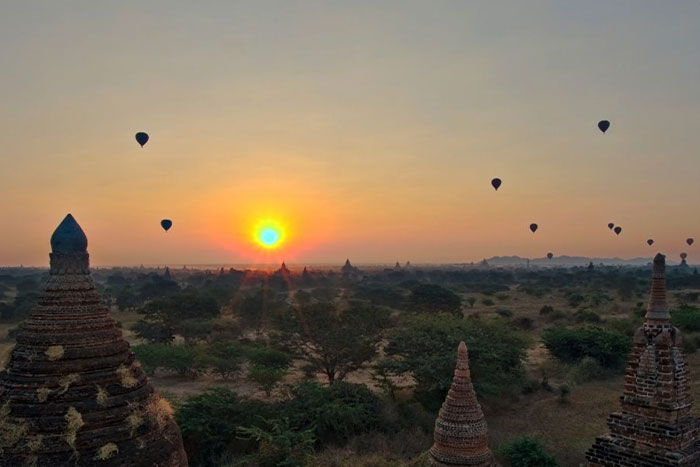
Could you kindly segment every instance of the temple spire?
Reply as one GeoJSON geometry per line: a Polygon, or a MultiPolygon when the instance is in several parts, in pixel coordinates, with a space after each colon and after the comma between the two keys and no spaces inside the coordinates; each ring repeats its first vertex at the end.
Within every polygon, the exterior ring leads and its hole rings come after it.
{"type": "Polygon", "coordinates": [[[700,465],[700,419],[691,414],[693,402],[690,393],[686,362],[680,347],[681,340],[680,331],[672,326],[666,300],[665,267],[665,257],[659,253],[654,259],[649,303],[645,323],[635,332],[632,350],[629,357],[619,411],[613,412],[608,419],[609,433],[598,437],[586,454],[590,467],[619,467],[624,466],[647,467],[687,467],[700,465]]]}
{"type": "Polygon", "coordinates": [[[488,447],[488,438],[486,421],[475,394],[471,380],[468,359],[468,352],[465,343],[461,342],[458,347],[458,353],[456,367],[452,383],[435,423],[434,438],[434,443],[429,452],[431,466],[440,467],[447,466],[454,467],[464,466],[477,467],[492,467],[497,465],[488,447]]]}
{"type": "Polygon", "coordinates": [[[670,315],[666,299],[665,261],[665,256],[659,253],[655,257],[653,261],[653,269],[651,283],[650,297],[645,318],[648,324],[661,324],[670,322],[670,315]]]}
{"type": "Polygon", "coordinates": [[[31,465],[42,466],[84,466],[187,467],[180,431],[173,418],[170,406],[153,388],[96,289],[89,270],[86,235],[69,213],[51,237],[51,271],[42,293],[17,335],[17,344],[4,371],[0,371],[0,467],[31,465]]]}

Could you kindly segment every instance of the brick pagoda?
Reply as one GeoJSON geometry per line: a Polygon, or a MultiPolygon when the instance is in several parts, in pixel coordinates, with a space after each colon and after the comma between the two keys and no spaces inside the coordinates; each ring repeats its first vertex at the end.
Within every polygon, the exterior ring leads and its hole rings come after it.
{"type": "Polygon", "coordinates": [[[654,259],[650,298],[647,310],[645,323],[635,332],[634,345],[628,363],[625,379],[624,392],[621,398],[621,410],[610,415],[607,423],[611,433],[598,438],[586,454],[590,467],[641,467],[700,466],[700,420],[691,415],[692,401],[688,391],[688,378],[684,358],[680,348],[681,339],[679,330],[671,325],[666,296],[665,269],[665,257],[659,253],[654,259]]]}
{"type": "Polygon", "coordinates": [[[154,391],[95,287],[90,272],[86,236],[70,213],[51,236],[50,275],[42,295],[18,334],[17,342],[5,371],[0,372],[0,467],[28,466],[47,467],[74,466],[186,467],[188,463],[184,451],[180,431],[173,419],[170,405],[154,391]]]}
{"type": "Polygon", "coordinates": [[[458,348],[458,354],[456,367],[452,384],[435,423],[434,436],[434,443],[429,452],[430,465],[442,467],[446,466],[455,467],[459,466],[482,467],[498,466],[493,457],[488,447],[488,436],[486,422],[472,385],[468,361],[468,352],[465,343],[461,342],[458,348]]]}

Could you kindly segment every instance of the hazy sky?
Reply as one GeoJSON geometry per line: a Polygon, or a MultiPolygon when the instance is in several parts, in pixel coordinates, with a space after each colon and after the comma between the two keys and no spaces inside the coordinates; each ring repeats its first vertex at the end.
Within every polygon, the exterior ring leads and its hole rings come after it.
{"type": "Polygon", "coordinates": [[[696,1],[362,1],[14,1],[0,0],[0,264],[46,265],[50,234],[66,213],[72,212],[89,236],[92,263],[97,265],[273,261],[320,262],[469,261],[498,254],[540,257],[550,250],[556,254],[638,256],[662,251],[676,258],[680,251],[700,249],[700,3],[696,1]],[[251,243],[252,225],[262,218],[274,218],[287,227],[287,243],[278,251],[264,254],[251,243]],[[132,136],[143,129],[152,139],[142,150],[132,136]],[[601,118],[613,124],[605,136],[595,128],[601,118]],[[158,225],[165,216],[175,225],[166,235],[158,225]],[[609,221],[623,226],[618,238],[605,227],[609,221]],[[489,185],[496,175],[504,180],[497,194],[489,185]],[[699,243],[688,249],[683,239],[697,235],[699,243]],[[532,221],[541,227],[534,236],[527,228],[532,221]],[[648,237],[657,240],[652,250],[645,245],[648,237]]]}

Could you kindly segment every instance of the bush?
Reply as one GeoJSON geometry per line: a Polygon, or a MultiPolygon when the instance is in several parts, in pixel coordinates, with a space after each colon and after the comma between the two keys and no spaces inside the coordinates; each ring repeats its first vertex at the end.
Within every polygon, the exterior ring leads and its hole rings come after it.
{"type": "Polygon", "coordinates": [[[262,426],[238,427],[237,432],[240,438],[256,441],[259,445],[258,451],[247,457],[246,461],[253,461],[258,467],[301,467],[308,464],[308,460],[313,452],[315,441],[313,430],[309,429],[298,431],[291,427],[288,419],[274,419],[270,420],[262,419],[262,426]]]}
{"type": "Polygon", "coordinates": [[[552,455],[547,453],[541,443],[537,440],[530,437],[524,436],[513,441],[506,446],[503,450],[503,455],[513,467],[557,467],[556,459],[552,455]]]}
{"type": "Polygon", "coordinates": [[[198,354],[198,349],[192,346],[182,345],[154,344],[144,344],[146,345],[134,346],[133,350],[138,358],[147,374],[152,374],[159,368],[175,372],[182,376],[187,376],[194,377],[204,368],[198,354]]]}
{"type": "Polygon", "coordinates": [[[503,308],[498,308],[496,311],[496,313],[500,316],[504,318],[509,318],[513,317],[513,313],[511,310],[503,308]]]}
{"type": "Polygon", "coordinates": [[[380,401],[366,386],[341,382],[337,382],[327,387],[323,387],[313,382],[304,382],[292,389],[292,399],[281,404],[279,412],[282,417],[288,417],[293,426],[298,430],[313,429],[317,440],[321,443],[343,444],[353,435],[369,432],[379,427],[381,406],[380,401]]]}
{"type": "Polygon", "coordinates": [[[181,429],[186,451],[191,465],[210,467],[220,466],[218,459],[229,453],[235,453],[244,454],[252,452],[257,448],[257,442],[253,440],[243,440],[236,436],[238,428],[243,426],[247,427],[260,426],[264,418],[271,418],[275,411],[274,406],[251,400],[240,399],[233,390],[222,388],[211,388],[201,394],[188,398],[180,407],[176,414],[176,420],[181,429]]]}
{"type": "Polygon", "coordinates": [[[409,300],[411,305],[414,310],[434,313],[444,312],[456,314],[461,314],[461,298],[453,292],[439,285],[433,284],[420,284],[413,288],[409,300]]]}
{"type": "Polygon", "coordinates": [[[686,332],[696,332],[700,331],[700,309],[695,306],[683,305],[671,312],[671,320],[673,325],[686,332]]]}
{"type": "Polygon", "coordinates": [[[548,305],[543,305],[539,311],[539,313],[541,316],[545,316],[552,313],[554,311],[553,307],[548,305]]]}
{"type": "Polygon", "coordinates": [[[495,303],[492,299],[488,298],[482,300],[482,304],[483,304],[486,306],[493,306],[495,303]]]}
{"type": "Polygon", "coordinates": [[[591,323],[599,323],[603,321],[598,314],[592,311],[588,310],[578,310],[573,316],[576,322],[580,323],[584,322],[591,323]]]}
{"type": "Polygon", "coordinates": [[[596,360],[591,357],[585,357],[572,368],[569,374],[569,379],[578,384],[594,380],[597,380],[605,376],[607,372],[596,360]]]}
{"type": "Polygon", "coordinates": [[[292,356],[287,353],[277,349],[268,347],[251,347],[246,353],[248,359],[252,365],[260,367],[266,367],[278,369],[286,369],[292,364],[292,356]]]}
{"type": "Polygon", "coordinates": [[[534,322],[532,318],[526,317],[520,317],[515,319],[513,323],[519,328],[523,330],[532,330],[534,327],[534,322]]]}
{"type": "Polygon", "coordinates": [[[596,327],[572,328],[556,327],[545,330],[542,336],[542,340],[545,346],[553,356],[566,363],[577,363],[587,356],[593,358],[604,368],[615,369],[621,368],[625,362],[632,345],[631,338],[615,332],[596,327]]]}

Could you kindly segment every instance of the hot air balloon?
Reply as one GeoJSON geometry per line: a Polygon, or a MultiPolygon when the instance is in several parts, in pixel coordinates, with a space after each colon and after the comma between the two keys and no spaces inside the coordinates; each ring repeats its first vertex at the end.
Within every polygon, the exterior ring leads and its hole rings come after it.
{"type": "Polygon", "coordinates": [[[612,230],[614,227],[614,223],[609,223],[607,224],[608,228],[612,230]]]}
{"type": "Polygon", "coordinates": [[[135,134],[135,138],[136,140],[140,145],[142,147],[147,143],[149,139],[149,135],[147,133],[143,132],[139,132],[135,134]]]}
{"type": "Polygon", "coordinates": [[[535,223],[531,223],[529,227],[532,232],[535,233],[538,228],[538,225],[535,223]]]}
{"type": "Polygon", "coordinates": [[[501,179],[499,178],[493,178],[491,182],[491,184],[496,191],[498,190],[502,183],[501,179]]]}
{"type": "Polygon", "coordinates": [[[549,252],[548,254],[547,252],[547,257],[550,261],[553,257],[553,253],[549,252]]]}
{"type": "Polygon", "coordinates": [[[687,253],[684,252],[680,254],[681,259],[684,260],[687,258],[687,253]]]}
{"type": "Polygon", "coordinates": [[[649,239],[648,238],[647,243],[649,246],[653,245],[654,241],[653,239],[649,239]]]}
{"type": "Polygon", "coordinates": [[[614,232],[618,235],[621,233],[622,229],[622,228],[618,226],[614,228],[614,232]]]}
{"type": "Polygon", "coordinates": [[[160,223],[162,227],[166,232],[171,228],[173,223],[172,222],[170,219],[162,219],[160,223]]]}
{"type": "Polygon", "coordinates": [[[604,133],[608,130],[610,126],[610,122],[607,120],[602,120],[598,122],[598,127],[602,133],[604,133]]]}
{"type": "Polygon", "coordinates": [[[686,241],[689,246],[690,246],[694,243],[694,239],[692,238],[687,238],[686,241]]]}

